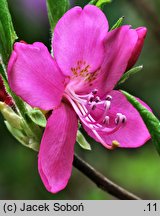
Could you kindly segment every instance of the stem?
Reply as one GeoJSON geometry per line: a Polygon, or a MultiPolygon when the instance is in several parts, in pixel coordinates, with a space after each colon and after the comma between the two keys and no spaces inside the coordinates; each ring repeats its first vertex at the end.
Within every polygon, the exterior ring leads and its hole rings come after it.
{"type": "Polygon", "coordinates": [[[73,163],[74,167],[75,167],[85,175],[98,186],[98,187],[119,199],[124,200],[140,200],[140,198],[135,195],[124,189],[118,185],[117,185],[113,182],[104,176],[96,170],[90,165],[80,158],[79,156],[75,155],[74,156],[74,161],[73,163]]]}
{"type": "Polygon", "coordinates": [[[160,22],[158,17],[154,10],[153,10],[145,0],[133,0],[128,2],[133,5],[142,17],[144,17],[144,18],[147,22],[148,23],[150,24],[152,31],[157,40],[160,41],[160,32],[159,30],[160,26],[160,22]]]}

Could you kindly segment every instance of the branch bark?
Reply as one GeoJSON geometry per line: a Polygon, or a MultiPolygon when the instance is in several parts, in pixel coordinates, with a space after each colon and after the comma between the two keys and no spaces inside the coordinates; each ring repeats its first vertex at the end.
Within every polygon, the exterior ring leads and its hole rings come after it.
{"type": "Polygon", "coordinates": [[[89,178],[92,181],[101,189],[115,197],[122,200],[140,200],[140,198],[126,190],[113,182],[104,176],[99,172],[96,170],[90,165],[83,160],[78,156],[75,153],[74,157],[74,161],[73,164],[75,168],[76,168],[89,178]]]}
{"type": "Polygon", "coordinates": [[[128,2],[134,6],[139,13],[147,22],[148,23],[149,23],[153,33],[155,37],[159,42],[160,40],[160,21],[156,13],[155,12],[148,4],[145,0],[128,0],[128,2]]]}

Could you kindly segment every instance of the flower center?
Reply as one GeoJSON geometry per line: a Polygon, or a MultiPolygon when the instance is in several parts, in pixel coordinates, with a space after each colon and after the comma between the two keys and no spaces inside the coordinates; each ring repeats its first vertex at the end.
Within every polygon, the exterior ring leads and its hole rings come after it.
{"type": "Polygon", "coordinates": [[[105,143],[105,141],[101,138],[100,134],[104,133],[105,135],[109,135],[114,133],[122,127],[124,126],[127,121],[127,120],[126,116],[121,113],[116,113],[114,117],[114,122],[113,120],[113,116],[110,116],[109,111],[111,107],[112,100],[112,96],[108,95],[103,99],[98,96],[98,91],[99,90],[95,89],[93,91],[88,94],[84,95],[79,95],[75,93],[72,89],[68,88],[67,88],[64,95],[69,101],[72,105],[77,114],[84,125],[90,128],[100,142],[106,146],[107,148],[112,149],[116,146],[113,141],[112,146],[105,143]]]}
{"type": "Polygon", "coordinates": [[[99,74],[99,69],[95,70],[97,71],[91,72],[91,68],[90,64],[89,64],[85,61],[80,60],[78,61],[77,62],[74,67],[71,67],[71,70],[73,75],[72,79],[76,82],[76,81],[79,82],[79,78],[83,78],[84,81],[88,83],[89,83],[90,86],[92,86],[92,84],[97,77],[98,72],[99,74]]]}

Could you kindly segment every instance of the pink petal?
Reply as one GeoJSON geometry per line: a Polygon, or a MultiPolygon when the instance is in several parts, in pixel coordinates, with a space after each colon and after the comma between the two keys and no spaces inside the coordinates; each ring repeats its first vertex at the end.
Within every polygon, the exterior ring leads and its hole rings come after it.
{"type": "Polygon", "coordinates": [[[70,76],[74,74],[73,70],[79,67],[81,68],[76,70],[80,71],[79,72],[83,69],[88,66],[88,72],[92,72],[98,69],[103,61],[104,55],[104,44],[103,42],[108,30],[108,23],[106,18],[104,14],[101,10],[96,7],[91,5],[87,5],[83,10],[79,7],[75,7],[67,12],[64,16],[60,19],[55,28],[53,40],[53,48],[55,57],[58,64],[64,74],[70,76]]]}
{"type": "MultiPolygon", "coordinates": [[[[110,123],[108,127],[112,127],[114,125],[114,121],[117,113],[121,113],[126,116],[127,120],[126,124],[117,131],[112,134],[108,135],[103,132],[98,133],[100,137],[107,144],[105,145],[102,143],[105,146],[109,145],[111,146],[113,141],[117,141],[121,144],[120,145],[119,147],[126,148],[134,148],[139,147],[144,144],[150,139],[150,135],[140,115],[136,109],[128,102],[126,98],[121,92],[117,91],[112,91],[109,93],[113,98],[111,104],[111,108],[107,114],[110,118],[110,123]]],[[[85,126],[84,127],[85,129],[89,135],[97,141],[100,142],[100,139],[97,138],[92,131],[92,130],[85,126]]],[[[94,118],[97,119],[101,116],[104,111],[105,110],[95,110],[94,114],[94,118]]],[[[142,104],[150,110],[150,109],[145,103],[140,100],[139,100],[142,104]]]]}
{"type": "Polygon", "coordinates": [[[38,107],[44,110],[49,110],[56,106],[60,103],[64,89],[64,77],[58,67],[55,61],[51,56],[46,47],[41,43],[35,43],[32,45],[21,43],[15,43],[14,50],[11,56],[8,67],[8,73],[9,83],[12,90],[25,101],[29,104],[34,107],[38,107]]]}
{"type": "Polygon", "coordinates": [[[146,38],[147,30],[145,27],[140,27],[134,30],[136,31],[138,36],[138,40],[134,49],[131,56],[128,64],[127,69],[128,70],[135,64],[142,50],[145,38],[146,38]]]}
{"type": "Polygon", "coordinates": [[[108,33],[106,41],[105,52],[105,58],[100,71],[97,78],[94,83],[92,83],[91,89],[96,88],[99,90],[99,94],[103,95],[112,90],[123,74],[126,70],[128,63],[129,60],[137,42],[138,37],[136,31],[132,29],[130,29],[130,26],[123,26],[121,27],[116,29],[108,33]]]}
{"type": "Polygon", "coordinates": [[[71,174],[74,151],[74,145],[76,141],[76,135],[78,127],[78,121],[75,113],[72,108],[68,105],[61,104],[59,108],[55,109],[52,114],[48,120],[46,128],[41,142],[38,160],[38,165],[39,173],[44,184],[47,190],[53,193],[55,193],[65,188],[67,184],[71,174]]]}

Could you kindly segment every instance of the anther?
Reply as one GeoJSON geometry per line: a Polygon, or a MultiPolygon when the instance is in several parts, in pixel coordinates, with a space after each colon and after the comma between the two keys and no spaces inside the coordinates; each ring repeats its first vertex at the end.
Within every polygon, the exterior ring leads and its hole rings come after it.
{"type": "Polygon", "coordinates": [[[107,94],[106,99],[107,101],[111,101],[112,100],[112,96],[108,95],[107,94]]]}
{"type": "Polygon", "coordinates": [[[121,119],[122,115],[121,113],[117,113],[117,115],[115,116],[117,116],[115,120],[115,124],[118,125],[121,119]]]}
{"type": "Polygon", "coordinates": [[[119,121],[119,120],[118,116],[115,120],[115,124],[118,125],[119,121]]]}
{"type": "Polygon", "coordinates": [[[91,107],[92,110],[95,110],[96,108],[96,102],[92,102],[91,107]]]}
{"type": "Polygon", "coordinates": [[[117,113],[117,116],[115,120],[115,124],[124,123],[122,124],[126,123],[127,119],[126,116],[120,113],[117,113]]]}
{"type": "Polygon", "coordinates": [[[91,94],[88,98],[88,102],[93,102],[94,98],[93,94],[92,96],[91,94]]]}
{"type": "Polygon", "coordinates": [[[127,119],[125,115],[123,115],[122,123],[126,123],[127,121],[127,119]]]}
{"type": "Polygon", "coordinates": [[[103,119],[103,124],[108,124],[109,126],[109,122],[110,118],[109,116],[105,116],[104,121],[103,119]]]}
{"type": "Polygon", "coordinates": [[[97,101],[97,103],[101,101],[99,96],[96,96],[95,101],[96,103],[97,101]]]}
{"type": "Polygon", "coordinates": [[[98,91],[99,90],[95,89],[91,91],[93,92],[92,93],[95,95],[96,95],[98,91]]]}

